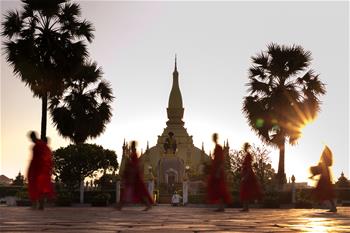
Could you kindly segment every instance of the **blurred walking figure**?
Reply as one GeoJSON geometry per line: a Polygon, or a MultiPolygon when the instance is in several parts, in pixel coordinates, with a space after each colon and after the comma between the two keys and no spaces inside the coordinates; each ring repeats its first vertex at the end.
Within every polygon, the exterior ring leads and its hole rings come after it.
{"type": "Polygon", "coordinates": [[[243,204],[243,209],[240,211],[249,211],[249,201],[260,199],[262,195],[261,189],[255,174],[252,168],[252,156],[249,150],[250,148],[250,144],[248,143],[244,143],[243,148],[245,155],[241,170],[240,194],[240,199],[243,204]]]}
{"type": "Polygon", "coordinates": [[[218,134],[214,133],[212,137],[213,141],[215,144],[214,154],[213,152],[214,157],[211,164],[210,172],[208,180],[208,199],[209,203],[214,204],[219,204],[219,208],[214,211],[224,211],[225,204],[231,204],[231,197],[228,191],[225,177],[224,166],[224,155],[222,146],[218,144],[218,134]]]}
{"type": "Polygon", "coordinates": [[[54,196],[53,183],[52,185],[51,179],[53,166],[52,159],[52,153],[50,149],[47,144],[47,141],[42,141],[37,138],[36,132],[31,131],[29,135],[30,138],[34,144],[33,149],[33,155],[28,171],[28,187],[29,197],[32,203],[34,208],[37,208],[43,211],[46,198],[53,198],[54,196]]]}
{"type": "Polygon", "coordinates": [[[325,147],[321,155],[320,161],[319,162],[317,166],[314,166],[310,168],[312,175],[310,178],[314,178],[315,177],[313,176],[320,175],[316,188],[314,190],[314,196],[319,202],[328,201],[329,201],[331,206],[329,212],[337,212],[337,210],[336,205],[334,200],[335,196],[335,191],[334,193],[333,185],[331,179],[331,174],[329,166],[330,167],[331,167],[333,163],[333,157],[332,152],[327,145],[325,147]]]}
{"type": "Polygon", "coordinates": [[[138,156],[136,150],[136,141],[131,141],[131,150],[130,157],[127,161],[125,167],[124,173],[122,175],[122,181],[124,184],[124,188],[121,194],[121,199],[117,207],[118,210],[121,210],[124,204],[129,203],[137,203],[141,201],[146,205],[145,211],[150,210],[153,201],[147,189],[142,177],[141,171],[139,165],[139,161],[138,156]]]}

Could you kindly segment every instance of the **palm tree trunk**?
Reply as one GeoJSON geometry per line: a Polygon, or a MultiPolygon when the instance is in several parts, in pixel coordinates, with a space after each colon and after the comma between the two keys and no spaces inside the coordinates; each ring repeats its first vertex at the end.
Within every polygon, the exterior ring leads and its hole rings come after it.
{"type": "Polygon", "coordinates": [[[283,145],[282,143],[279,147],[279,160],[277,176],[278,182],[281,186],[282,185],[286,183],[285,165],[285,143],[283,140],[283,145]]]}
{"type": "Polygon", "coordinates": [[[41,140],[46,140],[46,135],[47,119],[47,105],[48,95],[46,91],[41,98],[42,100],[42,110],[41,127],[41,140]]]}
{"type": "Polygon", "coordinates": [[[79,190],[80,192],[80,204],[83,204],[84,202],[84,179],[81,179],[80,184],[79,190]]]}

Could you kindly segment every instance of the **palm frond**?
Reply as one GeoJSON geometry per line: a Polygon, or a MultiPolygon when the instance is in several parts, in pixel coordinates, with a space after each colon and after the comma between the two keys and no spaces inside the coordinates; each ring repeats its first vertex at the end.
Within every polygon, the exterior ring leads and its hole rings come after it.
{"type": "Polygon", "coordinates": [[[6,37],[10,39],[14,36],[18,35],[21,31],[23,22],[18,12],[19,11],[9,11],[5,16],[5,18],[3,22],[1,23],[2,27],[2,30],[1,35],[6,37]]]}
{"type": "Polygon", "coordinates": [[[79,38],[84,37],[91,43],[94,38],[94,34],[93,33],[95,30],[93,26],[89,21],[85,20],[83,22],[79,23],[78,28],[75,34],[79,37],[79,38]]]}
{"type": "Polygon", "coordinates": [[[97,92],[99,93],[101,97],[104,101],[108,101],[109,102],[113,100],[112,89],[110,83],[106,81],[101,81],[98,86],[97,88],[97,92]]]}

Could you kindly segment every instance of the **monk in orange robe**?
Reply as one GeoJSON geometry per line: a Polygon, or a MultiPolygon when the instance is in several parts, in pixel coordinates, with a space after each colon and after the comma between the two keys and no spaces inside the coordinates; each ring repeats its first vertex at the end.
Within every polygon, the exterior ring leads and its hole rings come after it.
{"type": "Polygon", "coordinates": [[[215,144],[214,154],[213,152],[214,157],[211,164],[210,174],[208,180],[208,202],[212,204],[219,204],[219,208],[215,211],[224,211],[224,206],[231,203],[231,196],[229,193],[227,186],[225,177],[224,164],[224,155],[222,146],[218,144],[218,134],[214,132],[213,136],[213,140],[215,144]]]}
{"type": "Polygon", "coordinates": [[[33,130],[30,134],[30,138],[34,144],[33,151],[33,156],[29,166],[28,173],[28,191],[30,200],[31,200],[34,208],[44,209],[44,203],[46,198],[53,198],[55,193],[53,187],[51,180],[53,166],[52,157],[52,153],[46,142],[38,139],[35,132],[33,130]]]}
{"type": "Polygon", "coordinates": [[[242,211],[249,211],[249,207],[248,202],[253,200],[260,199],[262,195],[261,189],[255,174],[252,168],[252,156],[250,152],[249,151],[250,145],[247,143],[245,143],[244,146],[245,157],[242,166],[241,173],[240,194],[240,199],[243,204],[243,207],[242,211]]]}
{"type": "Polygon", "coordinates": [[[144,182],[139,165],[139,161],[138,156],[136,150],[136,141],[131,141],[131,152],[129,160],[126,163],[125,169],[122,175],[122,181],[124,184],[124,188],[121,194],[121,198],[120,202],[116,208],[120,211],[125,203],[134,203],[143,202],[146,206],[145,211],[149,210],[153,204],[153,200],[148,191],[144,182]]]}
{"type": "Polygon", "coordinates": [[[321,175],[316,186],[313,193],[316,200],[320,202],[327,201],[329,201],[331,206],[329,212],[337,212],[337,210],[336,205],[334,200],[335,196],[335,193],[331,179],[330,168],[328,167],[331,167],[333,163],[333,157],[332,152],[327,145],[325,147],[321,155],[320,161],[317,166],[314,166],[310,168],[312,175],[310,178],[312,178],[317,175],[321,175]]]}

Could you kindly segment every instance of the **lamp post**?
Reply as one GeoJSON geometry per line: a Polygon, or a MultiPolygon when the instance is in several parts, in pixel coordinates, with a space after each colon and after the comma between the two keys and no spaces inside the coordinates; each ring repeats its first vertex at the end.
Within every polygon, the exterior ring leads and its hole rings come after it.
{"type": "Polygon", "coordinates": [[[190,169],[190,166],[187,165],[185,168],[185,174],[183,178],[183,205],[186,205],[188,202],[188,184],[189,180],[188,182],[189,176],[188,178],[188,173],[190,169]]]}

